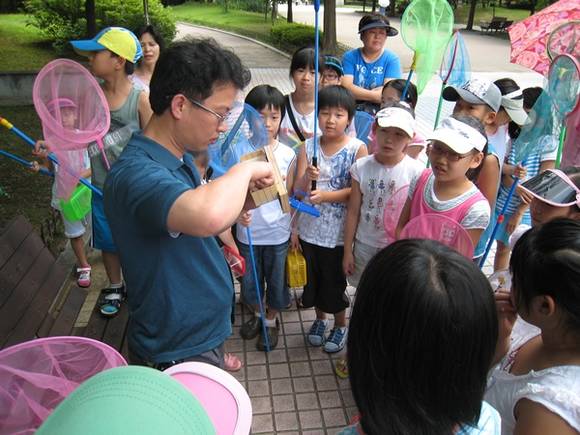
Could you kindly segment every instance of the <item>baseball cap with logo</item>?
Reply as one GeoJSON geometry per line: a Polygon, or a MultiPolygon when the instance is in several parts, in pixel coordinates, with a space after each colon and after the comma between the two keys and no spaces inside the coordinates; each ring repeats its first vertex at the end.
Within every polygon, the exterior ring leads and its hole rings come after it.
{"type": "Polygon", "coordinates": [[[478,131],[474,128],[464,123],[453,118],[447,118],[442,121],[440,125],[428,138],[428,140],[437,141],[441,142],[446,145],[458,154],[465,154],[475,149],[482,152],[488,140],[478,131]]]}
{"type": "Polygon", "coordinates": [[[493,111],[498,112],[501,106],[502,100],[501,90],[492,82],[488,80],[480,78],[475,78],[470,80],[460,87],[452,86],[446,87],[443,92],[443,98],[448,101],[456,101],[460,98],[471,104],[480,105],[485,104],[489,106],[493,111]]]}
{"type": "Polygon", "coordinates": [[[83,56],[89,56],[91,52],[108,50],[132,63],[136,63],[143,55],[141,45],[136,36],[130,31],[121,27],[107,27],[99,32],[95,37],[89,40],[81,40],[71,41],[72,46],[77,53],[83,56]]]}
{"type": "Polygon", "coordinates": [[[401,107],[387,107],[380,110],[376,115],[376,121],[379,126],[384,128],[389,127],[395,127],[401,129],[411,138],[415,135],[416,122],[412,114],[408,111],[401,107]]]}

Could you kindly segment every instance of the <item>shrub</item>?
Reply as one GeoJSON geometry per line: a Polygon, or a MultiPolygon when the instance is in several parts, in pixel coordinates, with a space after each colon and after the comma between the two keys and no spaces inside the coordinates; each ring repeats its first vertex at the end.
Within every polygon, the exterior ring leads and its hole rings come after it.
{"type": "MultiPolygon", "coordinates": [[[[301,47],[310,45],[314,47],[315,37],[315,32],[314,27],[306,25],[293,23],[282,23],[272,26],[271,35],[274,43],[283,46],[301,47]]],[[[319,41],[323,40],[323,34],[319,30],[319,41]]]]}
{"type": "MultiPolygon", "coordinates": [[[[68,41],[75,39],[86,38],[85,2],[81,0],[25,0],[25,11],[31,15],[29,23],[35,27],[52,41],[54,48],[61,53],[69,48],[68,41]]],[[[110,26],[119,26],[134,30],[144,24],[143,7],[142,0],[101,0],[96,3],[95,10],[97,30],[110,26]]],[[[168,10],[163,7],[159,0],[149,0],[149,16],[151,24],[155,26],[168,43],[175,35],[175,24],[168,10]]]]}

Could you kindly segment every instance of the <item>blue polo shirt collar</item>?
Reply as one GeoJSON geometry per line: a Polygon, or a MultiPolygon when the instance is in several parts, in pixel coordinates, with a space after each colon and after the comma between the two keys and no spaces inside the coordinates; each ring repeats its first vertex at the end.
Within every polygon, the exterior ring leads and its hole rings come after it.
{"type": "Polygon", "coordinates": [[[132,145],[140,148],[148,154],[151,158],[171,171],[174,171],[178,169],[185,163],[189,166],[193,166],[193,159],[186,153],[183,157],[183,162],[179,159],[168,150],[156,142],[140,133],[135,134],[137,140],[132,142],[132,145]]]}

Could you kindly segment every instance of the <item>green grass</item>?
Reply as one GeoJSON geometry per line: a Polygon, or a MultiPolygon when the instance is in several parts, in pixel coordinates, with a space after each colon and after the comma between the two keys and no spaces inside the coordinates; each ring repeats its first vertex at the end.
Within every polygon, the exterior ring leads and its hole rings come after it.
{"type": "MultiPolygon", "coordinates": [[[[509,20],[516,22],[527,18],[530,14],[528,10],[503,8],[501,7],[495,7],[495,16],[505,17],[509,20]]],[[[474,22],[475,25],[479,25],[479,21],[490,21],[493,16],[493,8],[489,6],[486,8],[479,6],[477,7],[474,22]]],[[[469,4],[464,4],[455,10],[455,24],[466,24],[470,8],[469,4]]]]}
{"type": "MultiPolygon", "coordinates": [[[[272,24],[269,16],[267,21],[264,18],[264,14],[239,10],[231,9],[226,13],[222,6],[196,3],[190,2],[185,3],[171,8],[174,18],[179,21],[183,21],[231,31],[240,34],[248,36],[271,44],[272,42],[270,31],[272,24]]],[[[278,18],[278,22],[284,22],[286,21],[278,18]]]]}
{"type": "Polygon", "coordinates": [[[52,48],[49,42],[39,33],[38,29],[31,26],[26,26],[27,15],[21,14],[0,14],[0,70],[4,72],[7,71],[37,71],[48,62],[57,57],[57,53],[52,48]]]}
{"type": "MultiPolygon", "coordinates": [[[[52,178],[34,173],[25,167],[3,156],[0,156],[0,214],[0,227],[2,227],[13,218],[20,214],[25,215],[38,231],[41,224],[50,214],[50,206],[52,178]]],[[[33,106],[9,106],[0,108],[0,115],[8,120],[34,139],[42,137],[41,125],[33,106]]],[[[13,153],[27,160],[32,160],[31,147],[5,128],[0,127],[0,149],[13,153]]]]}

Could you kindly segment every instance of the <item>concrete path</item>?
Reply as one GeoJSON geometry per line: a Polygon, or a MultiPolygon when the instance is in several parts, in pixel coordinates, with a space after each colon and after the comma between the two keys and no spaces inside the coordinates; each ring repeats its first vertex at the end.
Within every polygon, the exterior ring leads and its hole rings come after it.
{"type": "MultiPolygon", "coordinates": [[[[509,63],[510,43],[507,35],[484,34],[478,31],[462,31],[461,33],[466,42],[470,57],[472,71],[483,72],[494,72],[498,71],[509,72],[530,72],[521,66],[509,63]]],[[[362,46],[357,32],[358,23],[363,14],[351,8],[336,8],[337,38],[339,42],[353,48],[362,46]]],[[[392,50],[400,56],[403,68],[408,70],[412,61],[413,53],[405,44],[400,35],[388,38],[387,47],[392,50]]],[[[293,6],[293,13],[294,21],[314,25],[314,11],[312,6],[293,6]]],[[[391,18],[391,24],[400,31],[400,18],[391,18]]],[[[324,7],[320,7],[319,20],[322,29],[324,7]]],[[[286,5],[280,5],[280,14],[286,16],[286,5]]],[[[456,27],[461,30],[465,26],[461,25],[456,27]]]]}

